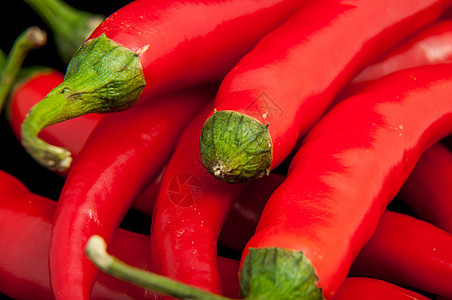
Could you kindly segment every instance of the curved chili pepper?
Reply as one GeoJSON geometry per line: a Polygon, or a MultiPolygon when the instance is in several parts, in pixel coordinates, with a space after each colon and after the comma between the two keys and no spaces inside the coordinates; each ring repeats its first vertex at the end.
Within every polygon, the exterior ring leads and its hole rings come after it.
{"type": "Polygon", "coordinates": [[[242,182],[262,176],[280,164],[293,149],[297,141],[323,114],[338,92],[365,64],[369,63],[408,35],[432,22],[451,6],[451,1],[414,1],[406,2],[358,0],[351,3],[347,1],[315,1],[301,8],[285,23],[262,39],[253,50],[249,52],[223,80],[216,98],[216,104],[204,126],[200,141],[202,163],[213,176],[229,182],[242,182]]]}
{"type": "Polygon", "coordinates": [[[450,216],[452,209],[451,196],[452,198],[452,155],[448,149],[441,144],[436,144],[424,152],[421,158],[399,192],[398,197],[410,207],[417,216],[452,234],[452,220],[450,216]]]}
{"type": "Polygon", "coordinates": [[[181,136],[163,174],[160,189],[154,207],[151,230],[151,259],[155,272],[188,284],[213,292],[221,294],[222,289],[218,267],[216,260],[218,236],[232,204],[245,185],[238,185],[232,186],[216,179],[209,175],[200,162],[198,141],[202,124],[210,107],[210,105],[194,119],[181,136]]]}
{"type": "Polygon", "coordinates": [[[389,300],[428,300],[429,298],[415,292],[381,280],[371,278],[359,277],[347,277],[344,281],[333,299],[336,300],[378,300],[382,299],[389,300]]]}
{"type": "Polygon", "coordinates": [[[77,50],[90,35],[93,31],[105,18],[104,16],[84,11],[77,10],[61,0],[22,0],[25,2],[36,11],[53,33],[57,49],[64,62],[68,63],[73,55],[77,50]]]}
{"type": "Polygon", "coordinates": [[[389,282],[422,290],[431,293],[448,297],[452,297],[452,248],[452,235],[426,222],[404,214],[386,210],[382,216],[375,232],[369,241],[360,252],[354,261],[350,271],[351,276],[360,276],[378,278],[389,282]]]}
{"type": "Polygon", "coordinates": [[[48,144],[37,137],[42,128],[58,122],[91,112],[106,112],[123,110],[132,107],[141,95],[146,99],[150,95],[196,84],[220,80],[242,55],[251,49],[260,38],[284,21],[304,1],[296,0],[210,0],[194,1],[184,0],[172,1],[160,0],[154,1],[136,0],[123,7],[103,21],[72,58],[68,66],[64,82],[49,93],[47,97],[33,108],[22,126],[23,145],[35,159],[48,168],[65,170],[71,163],[70,153],[66,150],[48,144]],[[197,15],[190,19],[189,15],[197,15]]]}
{"type": "MultiPolygon", "coordinates": [[[[2,252],[0,259],[0,292],[16,300],[24,299],[54,299],[50,286],[48,266],[48,251],[52,221],[57,203],[44,197],[32,193],[19,180],[5,172],[0,171],[0,203],[0,241],[2,252]]],[[[111,249],[116,255],[136,266],[146,269],[151,269],[149,253],[149,237],[122,229],[118,229],[112,241],[111,249]]],[[[99,273],[90,299],[159,299],[158,295],[99,273]]],[[[226,295],[235,296],[238,291],[238,282],[236,278],[238,267],[238,262],[227,258],[217,257],[225,287],[231,287],[225,291],[226,295]]]]}
{"type": "MultiPolygon", "coordinates": [[[[47,69],[36,71],[19,82],[12,91],[8,107],[8,120],[13,131],[17,138],[21,140],[20,127],[29,110],[55,87],[62,82],[64,75],[57,70],[47,69]]],[[[75,159],[86,141],[89,135],[104,115],[98,114],[88,114],[83,116],[50,126],[41,131],[40,137],[47,142],[60,147],[64,147],[70,150],[75,159]]]]}
{"type": "Polygon", "coordinates": [[[122,113],[105,116],[94,129],[71,169],[66,180],[59,199],[52,229],[49,261],[52,287],[57,299],[88,299],[98,271],[84,256],[84,245],[89,237],[94,234],[100,235],[109,242],[115,230],[135,199],[144,189],[163,169],[182,130],[197,111],[213,98],[213,88],[195,88],[167,95],[163,95],[153,101],[144,102],[133,109],[122,113]]]}
{"type": "Polygon", "coordinates": [[[321,288],[325,297],[330,300],[344,279],[354,258],[373,233],[384,209],[396,194],[410,173],[423,151],[452,131],[452,103],[449,96],[452,91],[452,68],[450,64],[414,68],[397,72],[382,78],[359,93],[338,104],[312,128],[291,163],[289,174],[285,180],[269,199],[262,214],[254,236],[249,241],[242,255],[241,280],[253,293],[244,292],[248,297],[265,292],[253,285],[257,282],[267,279],[259,268],[262,261],[275,255],[285,257],[284,261],[295,259],[302,262],[298,269],[289,268],[285,265],[268,265],[266,270],[278,284],[284,284],[287,279],[290,288],[284,296],[277,293],[282,289],[267,289],[284,299],[297,291],[298,285],[311,291],[317,286],[321,288]],[[316,273],[319,279],[318,284],[312,272],[316,273]]]}

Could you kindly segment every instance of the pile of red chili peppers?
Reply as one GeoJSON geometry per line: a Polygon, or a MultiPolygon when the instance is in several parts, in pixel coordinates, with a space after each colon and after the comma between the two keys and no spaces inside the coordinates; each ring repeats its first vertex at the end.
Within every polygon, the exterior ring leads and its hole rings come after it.
{"type": "Polygon", "coordinates": [[[25,0],[5,10],[17,25],[0,44],[0,129],[3,153],[0,164],[0,295],[14,299],[382,299],[452,299],[452,0],[351,0],[145,0],[101,1],[25,0]]]}

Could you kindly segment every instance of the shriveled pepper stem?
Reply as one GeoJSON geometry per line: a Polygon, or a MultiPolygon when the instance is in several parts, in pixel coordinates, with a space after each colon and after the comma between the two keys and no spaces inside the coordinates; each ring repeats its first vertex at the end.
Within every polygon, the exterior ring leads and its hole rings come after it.
{"type": "Polygon", "coordinates": [[[59,53],[65,62],[68,62],[77,49],[79,48],[97,26],[104,20],[104,16],[93,14],[92,13],[78,10],[72,7],[63,1],[59,0],[24,0],[27,4],[35,10],[41,17],[54,34],[59,53]]]}
{"type": "Polygon", "coordinates": [[[22,143],[24,147],[32,157],[42,165],[49,169],[59,171],[65,171],[70,167],[72,160],[70,151],[66,149],[51,145],[38,137],[39,132],[44,128],[62,121],[67,118],[67,108],[64,104],[68,100],[61,94],[49,97],[45,97],[45,101],[38,102],[32,109],[22,124],[21,129],[21,135],[22,143]]]}
{"type": "Polygon", "coordinates": [[[86,247],[86,253],[89,259],[100,269],[104,272],[112,276],[139,286],[146,288],[175,297],[179,299],[194,299],[217,300],[226,300],[230,298],[211,293],[195,287],[187,285],[178,281],[128,265],[107,253],[106,248],[106,244],[102,237],[95,235],[88,240],[86,247]]]}
{"type": "Polygon", "coordinates": [[[37,27],[31,27],[21,33],[14,43],[12,48],[5,62],[4,69],[2,73],[0,84],[0,112],[2,111],[7,97],[11,89],[24,60],[30,51],[41,47],[47,42],[47,36],[46,32],[37,27]]]}

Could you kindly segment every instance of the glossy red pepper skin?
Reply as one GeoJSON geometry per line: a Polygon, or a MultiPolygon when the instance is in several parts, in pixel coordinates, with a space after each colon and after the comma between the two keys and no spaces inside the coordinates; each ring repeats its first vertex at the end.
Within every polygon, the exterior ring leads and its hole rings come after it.
{"type": "Polygon", "coordinates": [[[382,299],[389,300],[428,300],[429,298],[410,290],[398,286],[381,280],[371,278],[359,277],[347,277],[344,281],[333,300],[378,300],[382,299]]]}
{"type": "Polygon", "coordinates": [[[190,90],[182,90],[169,95],[163,95],[153,101],[148,101],[130,110],[105,116],[93,131],[69,173],[60,196],[53,224],[49,258],[52,287],[57,298],[66,299],[88,299],[98,270],[87,258],[84,253],[84,246],[90,236],[96,234],[101,236],[109,243],[116,229],[136,198],[144,189],[163,169],[181,132],[194,115],[213,98],[215,88],[201,88],[197,87],[190,90]]]}
{"type": "MultiPolygon", "coordinates": [[[[50,286],[48,263],[48,251],[52,222],[57,203],[44,197],[31,193],[19,180],[4,172],[0,172],[1,199],[0,214],[0,242],[2,246],[2,254],[0,258],[0,292],[14,299],[54,299],[50,286]]],[[[123,229],[119,229],[112,241],[109,251],[130,264],[144,269],[151,270],[149,251],[149,237],[144,235],[131,232],[123,229]]],[[[94,286],[91,299],[158,299],[159,295],[100,273],[94,286]]],[[[221,269],[222,279],[225,287],[231,287],[224,292],[230,296],[237,295],[238,291],[236,274],[239,262],[218,256],[218,262],[221,269]]]]}
{"type": "Polygon", "coordinates": [[[155,272],[222,295],[222,289],[216,257],[218,236],[234,199],[238,196],[244,185],[232,185],[215,179],[205,170],[200,161],[198,140],[202,125],[208,111],[204,110],[190,124],[181,136],[163,174],[160,189],[154,207],[151,230],[151,259],[155,272]]]}
{"type": "MultiPolygon", "coordinates": [[[[9,103],[9,111],[8,120],[15,135],[20,141],[21,131],[20,127],[28,112],[35,104],[41,100],[55,87],[63,82],[64,75],[58,71],[47,69],[49,70],[38,71],[22,81],[12,91],[9,103]]],[[[83,116],[50,126],[46,128],[40,133],[40,137],[52,144],[69,149],[73,154],[75,159],[88,137],[103,115],[99,114],[88,114],[83,116]]]]}
{"type": "Polygon", "coordinates": [[[346,85],[361,68],[375,59],[411,33],[434,21],[451,5],[451,1],[412,1],[403,3],[391,1],[364,1],[315,1],[303,7],[287,21],[260,41],[228,74],[223,80],[218,92],[214,109],[218,111],[233,111],[255,119],[261,124],[269,124],[268,130],[271,140],[272,159],[269,169],[273,169],[281,163],[293,149],[297,141],[322,115],[340,89],[346,85]]]}
{"type": "Polygon", "coordinates": [[[278,247],[302,251],[311,262],[320,279],[318,285],[322,288],[326,298],[330,300],[345,277],[353,260],[363,246],[371,237],[386,206],[394,197],[412,170],[423,151],[452,131],[452,103],[449,98],[452,88],[452,66],[447,64],[414,68],[397,72],[382,78],[358,94],[339,103],[311,129],[291,163],[288,176],[267,202],[255,234],[248,243],[241,259],[246,257],[248,248],[278,247]]]}
{"type": "Polygon", "coordinates": [[[416,215],[430,223],[452,234],[452,221],[450,215],[452,211],[452,203],[450,200],[452,196],[452,187],[450,183],[452,182],[452,154],[443,144],[436,144],[424,152],[421,158],[399,192],[398,197],[410,207],[416,215]]]}
{"type": "Polygon", "coordinates": [[[389,211],[385,211],[380,220],[377,229],[370,240],[359,253],[352,266],[350,272],[351,276],[360,276],[377,278],[403,286],[408,286],[431,293],[448,297],[452,297],[452,244],[452,235],[426,222],[405,214],[389,211]]]}
{"type": "Polygon", "coordinates": [[[90,38],[94,38],[104,34],[113,41],[139,54],[142,67],[147,84],[143,92],[144,95],[178,87],[184,87],[214,80],[220,80],[229,69],[267,33],[283,22],[298,7],[305,1],[297,0],[261,0],[257,1],[245,0],[224,1],[212,0],[191,1],[187,0],[168,1],[164,0],[151,1],[143,0],[135,0],[111,15],[95,30],[90,38]]]}
{"type": "Polygon", "coordinates": [[[373,81],[395,71],[425,65],[452,62],[452,20],[449,18],[439,20],[431,25],[409,37],[400,43],[386,55],[378,59],[355,76],[340,93],[336,98],[345,98],[355,93],[373,81]]]}

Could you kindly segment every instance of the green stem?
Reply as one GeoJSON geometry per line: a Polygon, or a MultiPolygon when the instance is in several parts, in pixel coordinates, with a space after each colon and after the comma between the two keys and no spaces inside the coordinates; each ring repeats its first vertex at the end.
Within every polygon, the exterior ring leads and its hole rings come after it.
{"type": "Polygon", "coordinates": [[[89,259],[100,269],[104,272],[112,276],[139,286],[146,288],[175,297],[179,299],[193,299],[216,300],[226,300],[231,299],[215,294],[211,293],[169,278],[128,265],[114,257],[110,255],[106,252],[106,243],[100,236],[94,235],[88,241],[86,248],[86,253],[89,259]]]}
{"type": "Polygon", "coordinates": [[[70,6],[62,0],[24,0],[27,4],[35,10],[41,17],[54,34],[58,50],[62,58],[65,62],[69,62],[72,56],[76,51],[89,36],[96,27],[104,20],[103,16],[97,15],[87,12],[78,10],[70,6]]]}
{"type": "Polygon", "coordinates": [[[67,150],[53,146],[38,138],[39,132],[47,126],[90,113],[101,113],[125,110],[133,106],[139,98],[146,83],[140,62],[137,54],[113,42],[104,35],[85,42],[69,63],[63,83],[56,87],[42,100],[32,108],[22,125],[22,143],[29,154],[44,166],[52,170],[66,171],[71,163],[70,154],[67,150]]]}
{"type": "Polygon", "coordinates": [[[7,58],[6,59],[0,83],[0,112],[2,111],[8,95],[25,58],[31,50],[41,47],[46,43],[46,33],[37,27],[30,27],[18,36],[7,58]]]}

